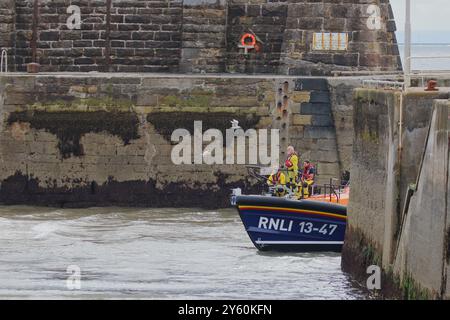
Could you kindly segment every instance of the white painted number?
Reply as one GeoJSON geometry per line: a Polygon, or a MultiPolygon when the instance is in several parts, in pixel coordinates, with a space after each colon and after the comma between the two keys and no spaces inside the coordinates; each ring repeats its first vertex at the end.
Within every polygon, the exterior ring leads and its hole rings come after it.
{"type": "Polygon", "coordinates": [[[327,233],[327,224],[326,224],[322,225],[322,226],[319,231],[319,233],[326,235],[327,233]]]}
{"type": "Polygon", "coordinates": [[[337,225],[330,225],[330,229],[331,229],[329,233],[329,235],[332,235],[335,231],[337,229],[337,225]]]}
{"type": "Polygon", "coordinates": [[[303,222],[299,223],[300,233],[304,233],[308,234],[314,231],[324,235],[330,235],[330,236],[336,231],[337,227],[337,225],[333,225],[323,224],[320,228],[314,228],[314,224],[310,222],[303,222]]]}
{"type": "Polygon", "coordinates": [[[300,232],[303,233],[311,233],[313,229],[313,224],[309,222],[308,223],[302,222],[298,225],[300,225],[300,232]]]}

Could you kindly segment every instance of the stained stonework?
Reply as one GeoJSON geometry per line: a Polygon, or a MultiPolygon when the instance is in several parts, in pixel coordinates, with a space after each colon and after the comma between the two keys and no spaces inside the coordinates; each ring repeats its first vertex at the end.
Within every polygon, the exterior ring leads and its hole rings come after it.
{"type": "Polygon", "coordinates": [[[303,1],[287,1],[287,16],[282,53],[283,57],[282,70],[289,74],[302,74],[325,75],[333,71],[357,70],[387,70],[392,71],[401,69],[401,63],[395,33],[396,27],[392,10],[389,1],[385,0],[338,1],[328,0],[319,1],[311,0],[303,1]],[[349,38],[349,45],[346,51],[317,51],[312,48],[314,32],[323,32],[346,33],[349,38]],[[381,16],[380,29],[369,29],[368,24],[370,15],[368,12],[369,6],[375,4],[380,8],[381,16]]]}
{"type": "Polygon", "coordinates": [[[182,34],[182,47],[180,65],[179,71],[196,73],[201,72],[214,73],[225,72],[226,37],[227,13],[227,2],[224,0],[220,1],[216,0],[183,0],[183,7],[182,34]]]}
{"type": "Polygon", "coordinates": [[[358,280],[367,279],[366,266],[378,265],[383,271],[380,293],[386,297],[395,296],[405,299],[449,298],[446,283],[448,276],[448,208],[446,204],[448,197],[448,177],[449,133],[448,129],[450,88],[441,87],[439,91],[427,92],[420,88],[411,88],[407,93],[394,90],[360,88],[355,91],[353,141],[351,180],[352,189],[348,209],[348,220],[342,256],[343,270],[357,276],[358,280]]]}
{"type": "Polygon", "coordinates": [[[98,133],[105,132],[111,135],[120,137],[125,145],[130,143],[131,140],[139,138],[138,132],[138,119],[135,113],[127,112],[120,112],[114,111],[110,112],[102,111],[94,111],[90,112],[84,111],[57,111],[49,112],[37,110],[31,111],[11,112],[7,120],[8,125],[29,124],[29,129],[44,130],[54,134],[58,139],[57,147],[63,159],[73,156],[84,156],[84,151],[80,141],[82,136],[88,133],[98,133]]]}
{"type": "Polygon", "coordinates": [[[333,177],[339,177],[341,170],[330,104],[325,114],[318,114],[303,106],[310,104],[317,108],[323,99],[331,100],[326,79],[318,79],[277,76],[267,77],[209,76],[159,76],[127,74],[59,75],[14,75],[0,76],[0,203],[23,203],[71,206],[110,205],[146,206],[188,206],[227,207],[231,188],[240,187],[249,192],[260,192],[262,187],[249,177],[245,165],[213,165],[201,164],[175,165],[170,156],[175,143],[170,140],[174,129],[192,130],[194,120],[202,121],[203,131],[214,128],[223,131],[231,126],[230,120],[237,119],[242,129],[280,129],[280,155],[283,162],[285,147],[292,143],[305,156],[317,163],[319,169],[318,182],[323,184],[333,177]]]}
{"type": "MultiPolygon", "coordinates": [[[[389,0],[289,0],[281,1],[259,0],[112,0],[109,8],[107,0],[40,0],[39,5],[37,40],[37,60],[42,66],[42,71],[77,71],[136,72],[245,73],[252,74],[263,73],[291,75],[328,75],[335,71],[373,70],[388,71],[400,70],[401,66],[395,35],[395,24],[389,0]],[[314,32],[325,32],[346,33],[349,39],[348,49],[344,51],[318,51],[311,48],[314,32]],[[81,10],[81,30],[69,30],[66,23],[70,15],[66,12],[69,5],[78,5],[81,10]],[[247,55],[238,46],[243,33],[255,34],[260,50],[250,50],[247,55]],[[368,29],[369,5],[379,5],[381,16],[380,28],[375,30],[368,29]]],[[[32,44],[33,0],[4,0],[0,5],[0,19],[3,23],[0,32],[0,46],[9,50],[10,55],[16,57],[11,69],[24,72],[32,56],[32,44]]]]}
{"type": "Polygon", "coordinates": [[[9,71],[14,70],[15,44],[15,16],[16,18],[15,11],[14,0],[2,0],[0,3],[0,50],[6,50],[9,55],[8,60],[8,67],[9,71]]]}

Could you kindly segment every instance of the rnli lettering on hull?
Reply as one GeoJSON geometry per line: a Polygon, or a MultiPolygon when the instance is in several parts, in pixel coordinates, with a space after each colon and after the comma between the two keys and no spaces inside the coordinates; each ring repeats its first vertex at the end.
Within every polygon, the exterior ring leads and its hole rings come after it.
{"type": "Polygon", "coordinates": [[[258,222],[258,229],[270,230],[286,232],[292,232],[292,231],[304,234],[315,234],[319,236],[331,236],[335,234],[338,229],[338,225],[320,222],[311,222],[303,221],[294,225],[294,220],[287,220],[279,218],[272,218],[261,216],[258,222]],[[292,229],[295,228],[295,230],[292,229]]]}
{"type": "Polygon", "coordinates": [[[293,222],[292,220],[288,223],[283,219],[274,218],[260,217],[259,221],[258,226],[259,229],[263,229],[280,231],[291,232],[292,230],[293,222]]]}

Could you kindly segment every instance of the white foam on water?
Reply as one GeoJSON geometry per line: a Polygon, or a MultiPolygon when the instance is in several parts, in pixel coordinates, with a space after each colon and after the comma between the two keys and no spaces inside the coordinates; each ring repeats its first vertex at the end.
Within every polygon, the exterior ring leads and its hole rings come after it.
{"type": "Polygon", "coordinates": [[[60,224],[56,222],[43,222],[31,227],[32,231],[36,233],[34,237],[32,238],[36,239],[40,239],[48,237],[51,234],[60,229],[60,224]]]}

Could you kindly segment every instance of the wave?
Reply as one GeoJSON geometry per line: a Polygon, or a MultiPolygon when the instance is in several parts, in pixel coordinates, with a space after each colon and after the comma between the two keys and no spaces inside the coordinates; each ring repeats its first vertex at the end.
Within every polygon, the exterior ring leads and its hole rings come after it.
{"type": "Polygon", "coordinates": [[[32,231],[36,233],[34,237],[35,239],[39,239],[44,238],[51,234],[60,229],[60,224],[53,222],[44,222],[36,225],[32,227],[32,231]]]}

